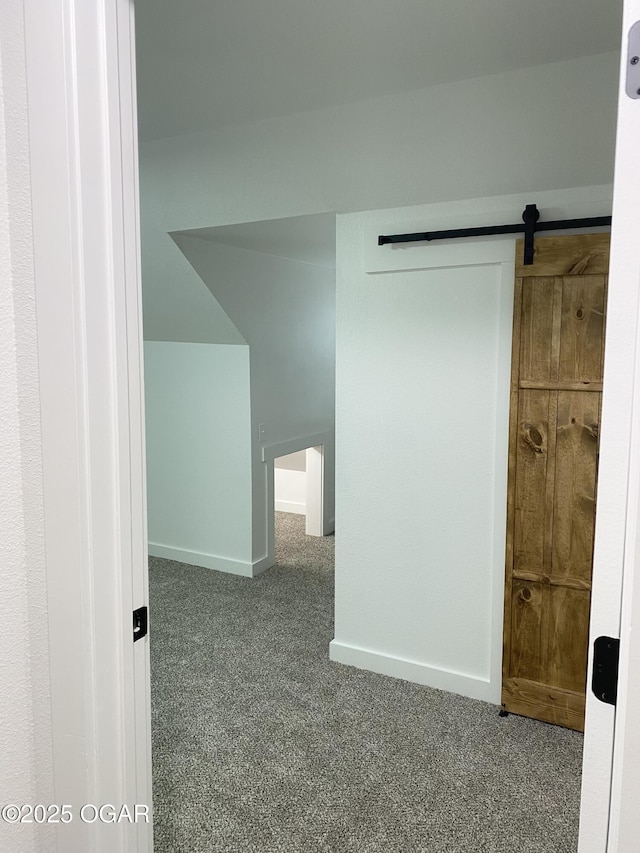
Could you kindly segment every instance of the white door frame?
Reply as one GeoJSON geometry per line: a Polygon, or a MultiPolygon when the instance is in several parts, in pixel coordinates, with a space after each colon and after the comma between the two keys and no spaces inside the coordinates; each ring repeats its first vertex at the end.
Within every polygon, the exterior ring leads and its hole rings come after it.
{"type": "Polygon", "coordinates": [[[640,137],[640,99],[631,99],[626,93],[626,76],[629,65],[628,34],[633,24],[640,20],[640,0],[624,0],[615,174],[607,340],[606,348],[600,471],[601,485],[598,490],[598,516],[603,515],[596,531],[596,581],[592,617],[592,639],[601,634],[620,637],[620,677],[613,736],[613,764],[610,791],[601,771],[601,791],[597,791],[598,772],[591,772],[591,763],[601,768],[605,759],[604,749],[611,750],[611,739],[603,737],[603,726],[593,726],[595,719],[606,720],[610,733],[612,710],[589,694],[585,748],[585,768],[589,771],[583,783],[581,853],[598,853],[603,847],[594,846],[588,835],[589,811],[600,811],[601,834],[607,817],[607,853],[636,853],[640,836],[640,811],[637,804],[640,787],[640,479],[640,165],[637,154],[640,137]],[[606,814],[595,793],[609,806],[606,814]],[[622,584],[622,608],[620,614],[620,580],[622,584]]]}
{"type": "Polygon", "coordinates": [[[71,806],[73,821],[56,826],[58,850],[72,853],[152,851],[151,824],[82,822],[79,809],[83,804],[151,805],[151,779],[148,638],[133,643],[132,610],[147,604],[141,300],[139,269],[137,154],[132,3],[128,0],[24,0],[36,302],[38,332],[53,745],[54,802],[71,806]]]}
{"type": "MultiPolygon", "coordinates": [[[[640,373],[637,360],[640,341],[640,252],[639,247],[640,223],[640,169],[637,159],[637,145],[640,138],[640,100],[632,100],[624,93],[627,62],[627,33],[631,23],[640,17],[640,0],[625,0],[619,100],[604,377],[590,637],[589,675],[592,671],[593,642],[597,636],[621,637],[622,667],[618,708],[599,702],[588,685],[585,727],[579,853],[622,853],[633,848],[621,845],[617,823],[634,820],[636,845],[640,826],[634,808],[624,807],[621,780],[631,769],[625,759],[625,739],[630,735],[626,723],[630,716],[636,718],[640,707],[637,675],[635,681],[635,696],[631,689],[633,672],[629,667],[634,578],[640,570],[633,548],[639,530],[637,493],[640,477],[639,441],[640,373]],[[628,624],[621,635],[621,602],[624,581],[624,621],[628,624]],[[612,761],[614,731],[616,744],[612,772],[606,772],[612,761]]],[[[640,788],[640,776],[636,776],[636,786],[625,793],[636,799],[640,788]]],[[[635,604],[636,620],[640,617],[640,608],[635,604]]]]}
{"type": "Polygon", "coordinates": [[[325,479],[325,458],[330,445],[321,444],[306,448],[305,507],[305,531],[306,535],[320,537],[327,535],[333,531],[333,524],[329,517],[329,512],[326,506],[325,479]]]}
{"type": "MultiPolygon", "coordinates": [[[[48,573],[55,786],[57,799],[78,806],[83,802],[150,803],[148,639],[132,644],[131,609],[147,603],[140,299],[132,0],[24,0],[25,13],[45,490],[46,556],[48,573]]],[[[607,749],[597,745],[614,727],[613,711],[588,698],[581,853],[603,853],[610,811],[609,853],[628,853],[639,835],[636,799],[640,790],[637,717],[640,706],[640,639],[632,629],[640,618],[640,594],[637,586],[640,472],[640,369],[629,376],[628,360],[640,351],[640,324],[638,319],[640,170],[635,156],[640,130],[640,101],[620,98],[609,317],[594,586],[593,633],[615,634],[620,625],[620,585],[624,573],[621,671],[610,810],[607,749]]],[[[58,848],[65,851],[151,851],[151,827],[76,823],[59,828],[58,848]]],[[[625,0],[625,27],[640,17],[640,0],[625,0]]]]}

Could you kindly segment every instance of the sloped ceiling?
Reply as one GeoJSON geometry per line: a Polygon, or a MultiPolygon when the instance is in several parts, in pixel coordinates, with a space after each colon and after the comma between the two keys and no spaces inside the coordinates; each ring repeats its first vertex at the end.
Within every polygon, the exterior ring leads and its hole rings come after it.
{"type": "Polygon", "coordinates": [[[315,214],[232,225],[183,231],[180,235],[196,237],[232,247],[312,264],[328,268],[335,268],[336,242],[336,214],[315,214]]]}
{"type": "Polygon", "coordinates": [[[135,0],[136,15],[140,130],[141,140],[165,138],[394,93],[619,49],[622,0],[178,0],[135,0]]]}

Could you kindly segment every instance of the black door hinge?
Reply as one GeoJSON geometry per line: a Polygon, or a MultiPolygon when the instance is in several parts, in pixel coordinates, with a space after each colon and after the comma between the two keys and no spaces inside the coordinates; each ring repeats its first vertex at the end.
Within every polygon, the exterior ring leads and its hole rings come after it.
{"type": "Polygon", "coordinates": [[[146,636],[148,628],[148,608],[144,606],[133,611],[133,640],[134,642],[146,636]]]}
{"type": "Polygon", "coordinates": [[[616,705],[617,697],[619,660],[620,639],[602,636],[594,640],[594,652],[592,682],[592,691],[599,700],[607,704],[616,705]]]}

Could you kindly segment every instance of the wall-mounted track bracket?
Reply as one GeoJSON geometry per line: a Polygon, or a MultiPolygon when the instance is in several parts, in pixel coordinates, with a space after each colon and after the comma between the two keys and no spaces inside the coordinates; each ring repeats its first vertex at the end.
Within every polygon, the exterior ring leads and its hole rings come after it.
{"type": "Polygon", "coordinates": [[[593,228],[611,225],[611,216],[592,217],[586,218],[540,222],[540,212],[535,204],[527,204],[522,214],[522,223],[508,225],[479,227],[392,235],[379,235],[378,240],[378,246],[393,244],[476,237],[524,233],[524,265],[532,265],[534,260],[534,236],[536,232],[593,228]]]}

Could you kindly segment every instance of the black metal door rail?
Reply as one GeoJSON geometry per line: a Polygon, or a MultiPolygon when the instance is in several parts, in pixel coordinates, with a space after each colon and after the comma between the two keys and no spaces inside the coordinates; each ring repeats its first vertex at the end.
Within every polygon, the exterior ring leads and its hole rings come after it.
{"type": "Polygon", "coordinates": [[[590,228],[611,225],[612,217],[608,216],[540,222],[540,212],[535,204],[528,204],[522,214],[522,222],[511,225],[491,226],[461,229],[455,229],[394,235],[382,235],[378,237],[378,245],[382,245],[450,239],[524,233],[524,265],[533,265],[534,251],[534,236],[536,232],[590,228]]]}

